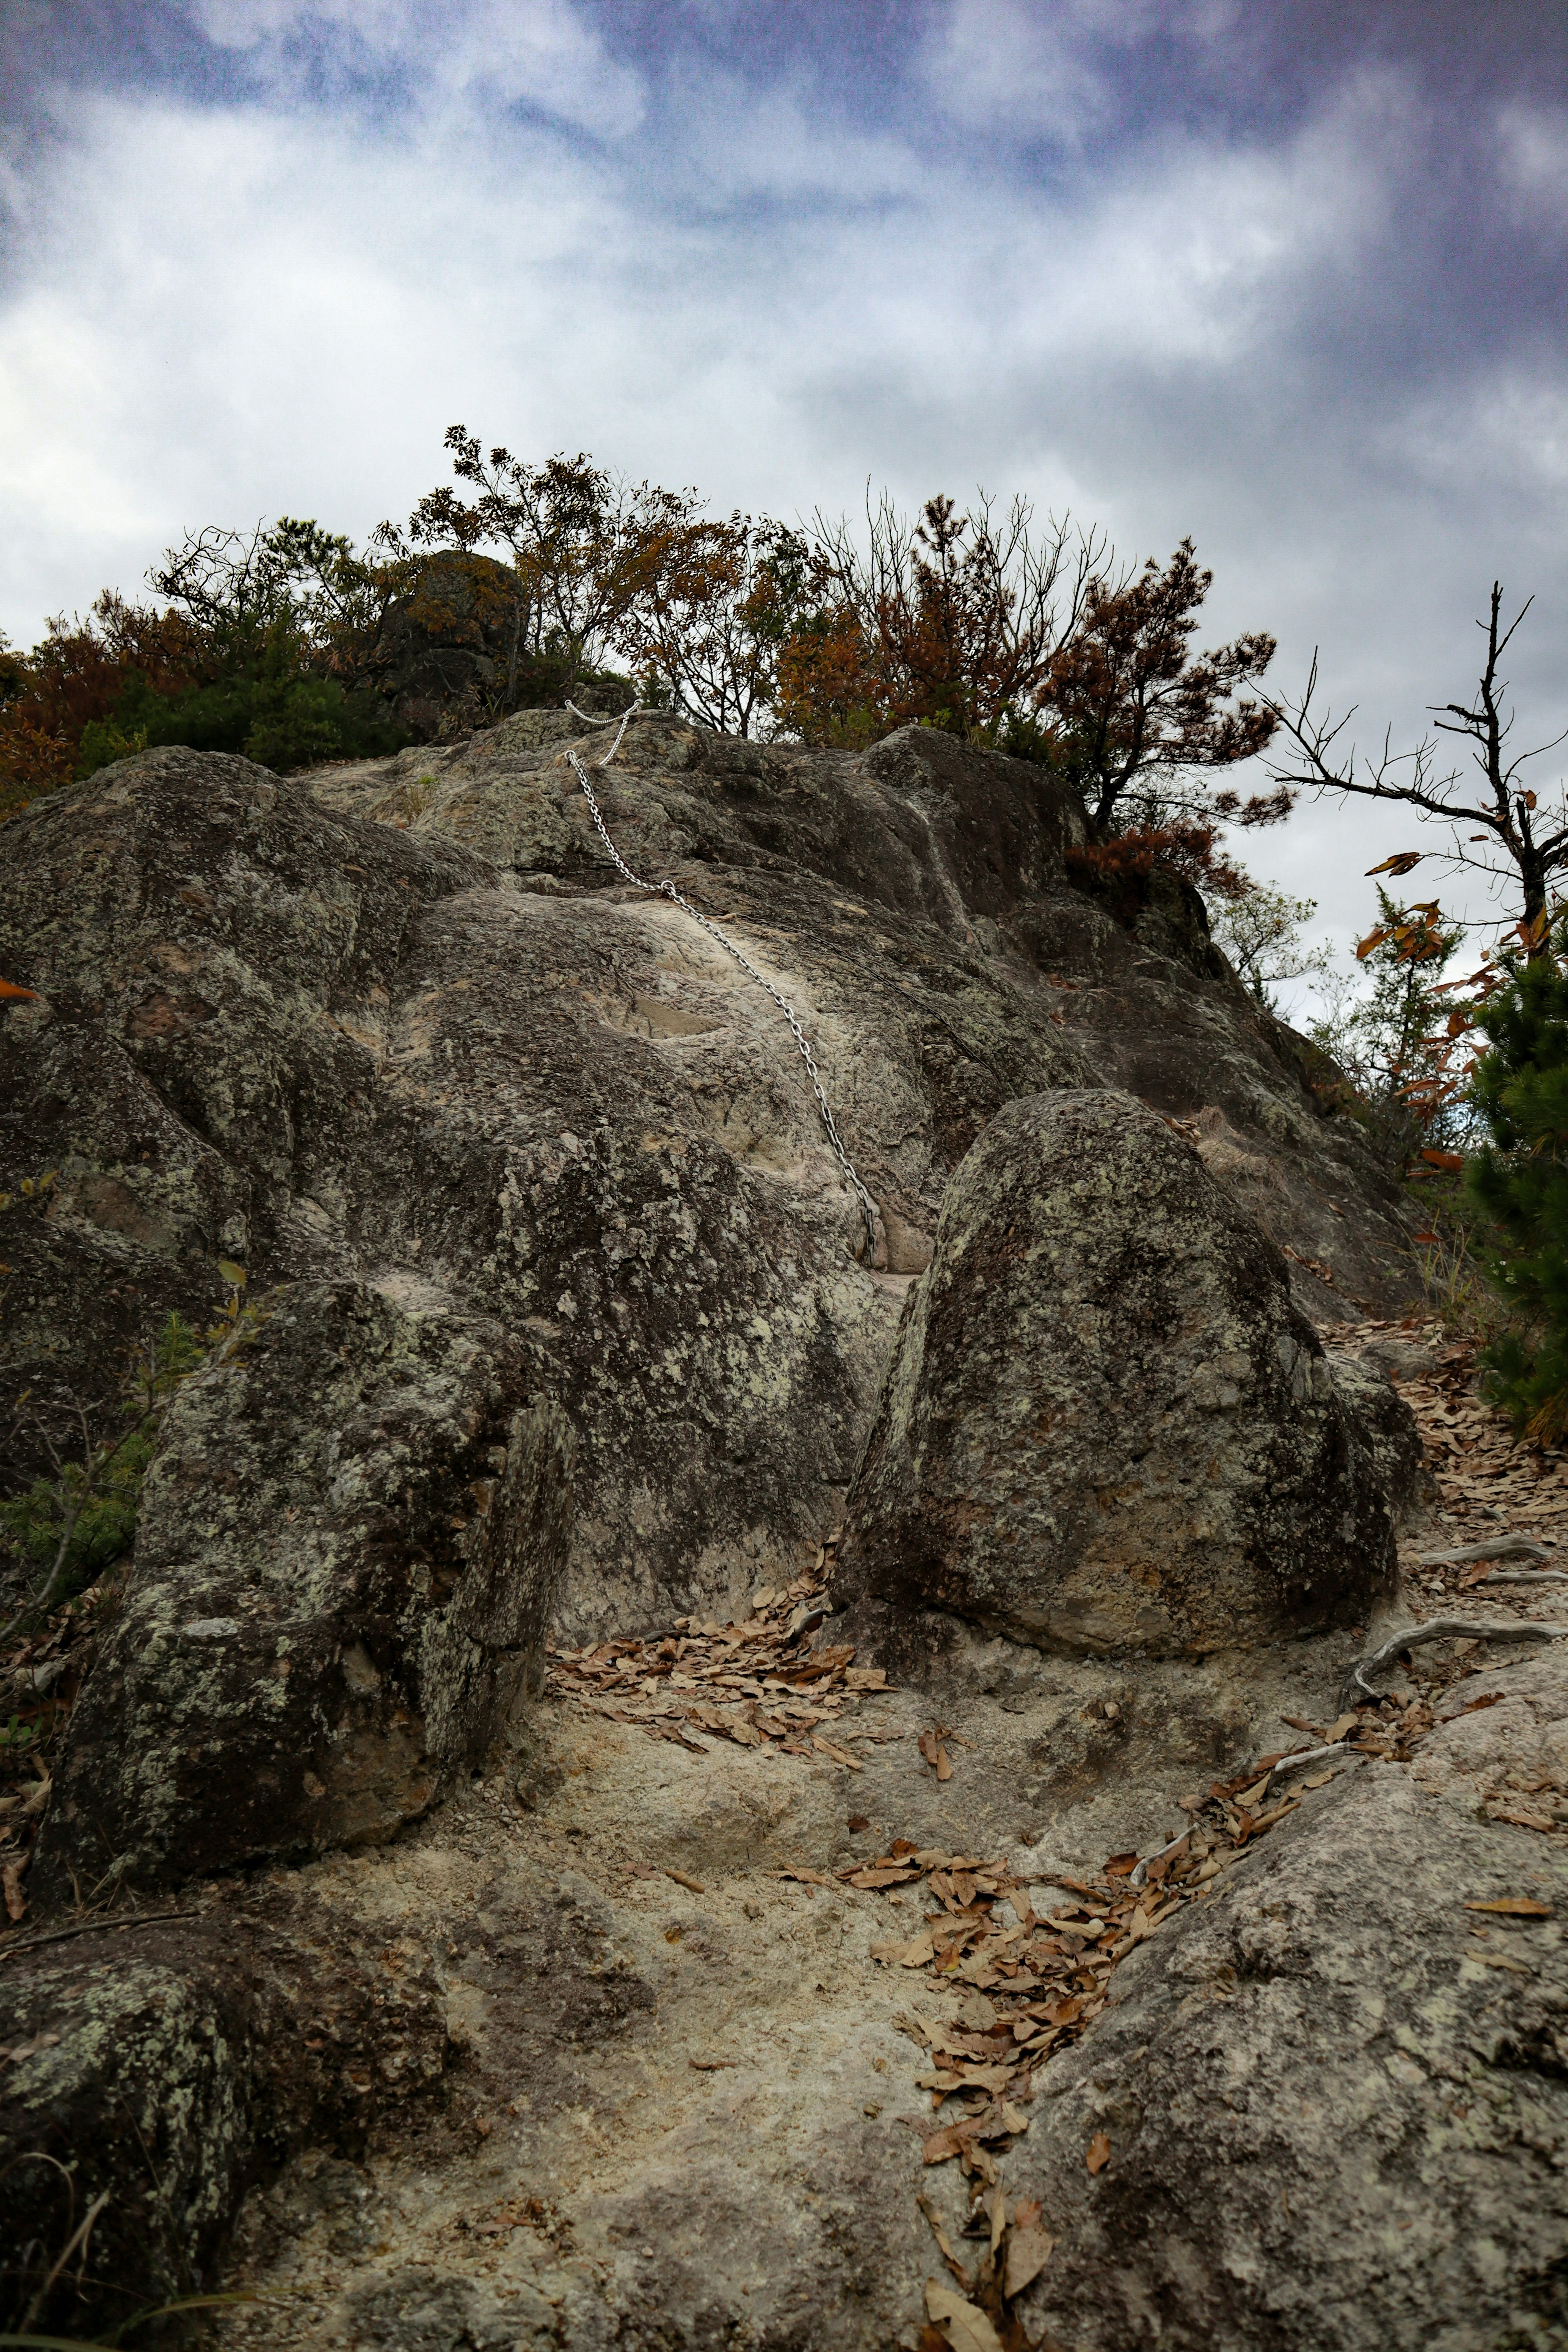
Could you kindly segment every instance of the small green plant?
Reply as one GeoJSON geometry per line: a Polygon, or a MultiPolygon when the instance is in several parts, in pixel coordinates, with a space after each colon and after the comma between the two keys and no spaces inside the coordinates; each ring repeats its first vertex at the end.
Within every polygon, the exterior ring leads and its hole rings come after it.
{"type": "Polygon", "coordinates": [[[0,2352],[9,2352],[9,2347],[18,2347],[18,2352],[121,2352],[130,2336],[152,2323],[197,2310],[227,2307],[280,2299],[275,2296],[262,2297],[249,2292],[243,2292],[189,2297],[138,2311],[114,2327],[110,2334],[95,2338],[67,2337],[26,2332],[14,2333],[0,2332],[0,2352]]]}
{"type": "Polygon", "coordinates": [[[203,1336],[176,1313],[169,1315],[148,1344],[132,1351],[109,1426],[80,1401],[68,1403],[68,1442],[59,1414],[34,1408],[27,1391],[16,1401],[13,1421],[47,1464],[22,1491],[0,1502],[0,1540],[27,1593],[0,1633],[1,1640],[83,1591],[132,1549],[142,1480],[154,1453],[161,1419],[181,1385],[206,1360],[229,1357],[260,1321],[262,1310],[244,1303],[246,1271],[229,1260],[217,1263],[227,1287],[227,1298],[203,1336]]]}
{"type": "Polygon", "coordinates": [[[1487,1348],[1496,1344],[1508,1326],[1509,1311],[1476,1244],[1473,1229],[1446,1215],[1415,1236],[1414,1252],[1426,1305],[1449,1337],[1487,1348]]]}

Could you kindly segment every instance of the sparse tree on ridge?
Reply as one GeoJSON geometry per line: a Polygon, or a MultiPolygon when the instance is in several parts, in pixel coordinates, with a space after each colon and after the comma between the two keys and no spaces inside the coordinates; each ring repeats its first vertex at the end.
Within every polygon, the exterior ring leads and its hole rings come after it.
{"type": "Polygon", "coordinates": [[[1248,990],[1259,1003],[1277,1010],[1274,990],[1291,980],[1327,975],[1331,966],[1332,949],[1328,940],[1309,947],[1302,934],[1317,911],[1317,901],[1291,895],[1247,877],[1247,889],[1219,897],[1210,909],[1211,933],[1248,990]]]}
{"type": "Polygon", "coordinates": [[[1213,573],[1198,567],[1192,541],[1184,538],[1163,572],[1152,559],[1131,583],[1092,577],[1086,584],[1080,620],[1035,690],[1035,700],[1056,729],[1063,758],[1079,784],[1097,826],[1104,832],[1220,820],[1252,826],[1281,821],[1289,812],[1294,794],[1284,790],[1243,800],[1234,792],[1210,793],[1194,780],[1257,755],[1268,745],[1279,722],[1271,709],[1244,691],[1265,673],[1277,649],[1272,636],[1255,631],[1209,653],[1193,655],[1190,645],[1213,573]]]}
{"type": "Polygon", "coordinates": [[[1539,944],[1546,936],[1553,877],[1568,864],[1568,801],[1561,779],[1547,803],[1521,779],[1524,768],[1563,741],[1564,735],[1510,757],[1507,749],[1514,716],[1507,708],[1508,685],[1499,673],[1502,656],[1531,606],[1528,599],[1506,627],[1501,621],[1502,588],[1493,583],[1488,620],[1477,624],[1486,633],[1486,656],[1473,701],[1434,706],[1436,732],[1459,737],[1470,745],[1479,783],[1466,786],[1461,767],[1438,773],[1437,746],[1431,735],[1407,752],[1392,753],[1389,734],[1377,759],[1361,760],[1354,746],[1338,749],[1354,709],[1339,720],[1314,709],[1320,667],[1315,651],[1304,692],[1298,701],[1272,700],[1267,705],[1291,747],[1288,756],[1271,762],[1270,772],[1281,787],[1293,793],[1306,789],[1391,803],[1449,826],[1453,845],[1447,850],[1399,852],[1376,870],[1403,876],[1429,856],[1459,869],[1481,872],[1490,883],[1517,892],[1517,912],[1530,939],[1539,944]]]}
{"type": "Polygon", "coordinates": [[[1005,510],[982,488],[968,513],[942,493],[926,501],[918,524],[901,515],[887,494],[867,504],[864,541],[846,518],[829,521],[818,509],[806,531],[812,560],[804,614],[780,655],[779,724],[804,740],[857,746],[913,721],[931,724],[981,743],[1005,742],[1025,719],[1031,696],[1078,622],[1089,582],[1106,551],[1103,539],[1051,518],[1037,531],[1031,501],[1016,496],[1005,510]]]}
{"type": "Polygon", "coordinates": [[[514,623],[505,707],[513,708],[521,663],[549,658],[559,664],[565,694],[620,645],[635,604],[647,587],[653,551],[700,522],[700,504],[694,490],[668,491],[646,482],[635,485],[595,464],[587,455],[556,455],[534,467],[498,444],[487,452],[463,425],[456,425],[444,436],[457,478],[479,492],[470,502],[448,483],[421,498],[405,532],[384,523],[377,541],[394,555],[405,557],[411,547],[448,548],[466,554],[500,547],[510,560],[510,602],[514,623]]]}
{"type": "Polygon", "coordinates": [[[683,711],[709,728],[745,737],[773,732],[779,691],[779,656],[799,618],[812,561],[804,538],[783,524],[736,513],[724,521],[682,520],[650,533],[635,568],[636,587],[615,642],[641,680],[645,698],[683,711]]]}

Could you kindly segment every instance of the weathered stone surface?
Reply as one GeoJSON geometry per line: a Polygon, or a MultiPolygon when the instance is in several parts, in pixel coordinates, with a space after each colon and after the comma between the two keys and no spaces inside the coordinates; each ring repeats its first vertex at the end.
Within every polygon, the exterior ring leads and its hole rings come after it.
{"type": "Polygon", "coordinates": [[[526,1361],[497,1328],[405,1280],[402,1299],[359,1283],[293,1284],[273,1292],[255,1324],[185,1383],[170,1409],[143,1492],[131,1580],[74,1714],[32,1874],[39,1900],[102,1893],[118,1879],[163,1885],[268,1857],[384,1838],[425,1810],[456,1767],[484,1753],[498,1719],[542,1665],[543,1635],[570,1541],[572,1435],[557,1406],[527,1402],[526,1361]]]}
{"type": "Polygon", "coordinates": [[[1320,1792],[1310,1819],[1265,1843],[1208,1908],[1188,1912],[1117,1971],[1112,2006],[1090,2037],[1047,2069],[1033,2127],[1013,2168],[1017,2194],[1040,2197],[1058,2251],[1024,2306],[1031,2333],[1043,2324],[1079,2352],[1159,2346],[1179,2352],[1479,2352],[1556,2347],[1568,2339],[1568,1853],[1561,1842],[1485,1818],[1475,1790],[1510,1772],[1568,1774],[1568,1659],[1549,1654],[1486,1678],[1506,1703],[1467,1716],[1474,1684],[1455,1692],[1450,1723],[1425,1742],[1413,1770],[1374,1764],[1320,1792]],[[1513,1921],[1464,1905],[1521,1895],[1543,1901],[1553,1916],[1513,1921]],[[1084,2154],[1099,2130],[1111,2141],[1110,2167],[1091,2178],[1084,2154]]]}
{"type": "MultiPolygon", "coordinates": [[[[523,888],[438,837],[326,813],[309,793],[237,761],[168,751],[128,761],[5,828],[1,952],[44,996],[6,1014],[6,1175],[60,1170],[50,1208],[17,1225],[5,1356],[22,1385],[44,1364],[64,1391],[96,1381],[113,1344],[168,1305],[205,1321],[221,1250],[248,1265],[252,1297],[279,1280],[418,1271],[507,1327],[580,1433],[579,1512],[567,1616],[586,1629],[699,1601],[804,1558],[839,1511],[898,1299],[848,1256],[858,1219],[777,1010],[670,906],[596,890],[606,871],[568,770],[512,765],[502,747],[483,782],[486,815],[548,832],[570,895],[523,888]]],[[[824,955],[804,971],[771,893],[735,921],[750,950],[789,987],[812,1025],[838,1108],[905,1251],[916,1260],[951,1163],[1010,1094],[1085,1073],[1038,1003],[911,919],[885,933],[864,908],[821,918],[822,884],[773,859],[798,920],[822,924],[824,955]]],[[[854,804],[816,798],[873,864],[880,803],[868,788],[854,804]]],[[[650,725],[648,750],[689,760],[698,738],[650,725]]],[[[700,803],[714,831],[725,813],[721,775],[700,803]]]]}
{"type": "Polygon", "coordinates": [[[100,1390],[119,1348],[172,1306],[201,1322],[222,1296],[217,1254],[247,1265],[253,1296],[278,1280],[418,1271],[509,1327],[580,1432],[580,1517],[563,1616],[574,1633],[605,1630],[738,1592],[748,1580],[798,1564],[837,1515],[870,1414],[901,1282],[926,1263],[943,1189],[965,1150],[1005,1102],[1108,1072],[1183,1117],[1211,1112],[1278,1202],[1277,1236],[1363,1296],[1399,1296],[1404,1229],[1352,1123],[1323,1116],[1280,1032],[1217,964],[1190,892],[1128,932],[1068,880],[1062,854],[1084,834],[1083,811],[1038,771],[911,729],[858,758],[735,742],[655,715],[636,721],[601,786],[608,822],[634,868],[673,877],[779,981],[811,1032],[837,1118],[879,1210],[889,1276],[853,1264],[858,1220],[777,1010],[675,907],[626,890],[609,867],[563,754],[576,720],[527,711],[467,743],[282,782],[244,761],[172,750],[143,755],[34,805],[0,837],[0,960],[43,996],[0,1017],[0,1183],[58,1169],[47,1209],[7,1216],[8,1305],[0,1370],[68,1399],[100,1390]],[[1122,1068],[1131,1038],[1165,1034],[1167,1060],[1122,1068]]]}
{"type": "Polygon", "coordinates": [[[337,1919],[328,1937],[311,1906],[275,1895],[196,1918],[146,1918],[21,1951],[7,1950],[0,1969],[0,2027],[9,2059],[0,2115],[0,2168],[5,2177],[0,2326],[89,2326],[95,2339],[145,2305],[199,2291],[242,2192],[313,2133],[356,2152],[391,2117],[405,2133],[442,2080],[447,2055],[446,2023],[424,1954],[384,1932],[372,1942],[337,1919]],[[49,2273],[95,2205],[93,2225],[47,2294],[49,2273]]]}
{"type": "Polygon", "coordinates": [[[391,604],[365,667],[368,678],[387,702],[399,723],[422,741],[470,730],[515,688],[523,610],[517,576],[493,559],[468,554],[435,554],[421,564],[411,592],[391,604]]]}
{"type": "MultiPolygon", "coordinates": [[[[1227,1591],[1192,1580],[1156,1594],[1176,1655],[1043,1656],[903,1593],[921,1682],[880,1703],[886,1740],[800,1753],[700,1755],[549,1699],[517,1720],[507,1696],[546,1585],[536,1566],[500,1571],[507,1528],[538,1531],[561,1468],[547,1403],[531,1458],[546,1497],[473,1493],[531,1399],[552,1400],[577,1435],[576,1506],[559,1621],[574,1633],[665,1629],[678,1611],[742,1607],[752,1587],[805,1566],[838,1517],[909,1282],[932,1256],[943,1197],[966,1154],[1058,1100],[1120,1085],[1187,1125],[1197,1158],[1159,1123],[1160,1167],[1206,1236],[1196,1271],[1166,1265],[1207,1349],[1236,1317],[1293,1347],[1306,1408],[1286,1427],[1282,1493],[1320,1442],[1325,1519],[1345,1496],[1354,1542],[1321,1619],[1365,1606],[1383,1555],[1369,1467],[1288,1304],[1342,1316],[1346,1295],[1391,1305],[1404,1295],[1399,1205],[1349,1122],[1325,1115],[1300,1046],[1237,988],[1207,943],[1200,907],[1173,886],[1126,927],[1076,887],[1064,850],[1083,837],[1083,815],[1037,771],[910,730],[862,758],[722,741],[668,718],[638,720],[601,784],[611,831],[630,862],[715,915],[800,1007],[841,1126],[878,1204],[886,1271],[852,1255],[858,1217],[773,1004],[668,903],[627,890],[608,866],[563,755],[577,722],[532,712],[467,742],[283,783],[244,762],[164,751],[102,772],[0,830],[0,971],[42,992],[0,1013],[0,1190],[52,1168],[48,1192],[7,1211],[0,1254],[12,1265],[0,1375],[62,1400],[109,1392],[115,1348],[174,1307],[205,1325],[236,1257],[265,1319],[180,1399],[148,1490],[141,1550],[79,1705],[57,1801],[26,1882],[35,1911],[70,1895],[69,1863],[163,1884],[274,1855],[294,1858],[265,1883],[321,1906],[274,1949],[253,1919],[219,1950],[143,1927],[0,1962],[12,2062],[0,2132],[47,2133],[91,2198],[100,2140],[115,2257],[140,2294],[194,2283],[247,2179],[235,2281],[286,2298],[212,2322],[219,2341],[437,2347],[753,2343],[770,2352],[912,2352],[936,2262],[914,2190],[962,2185],[921,2167],[916,2046],[892,2021],[927,1991],[868,1958],[900,1897],[859,1895],[831,1877],[904,1835],[952,1852],[1026,1853],[1042,1880],[1163,1837],[1183,1790],[1280,1738],[1279,1717],[1327,1719],[1352,1643],[1346,1633],[1194,1656],[1227,1591]],[[169,2136],[152,2146],[171,2198],[189,2197],[189,2269],[176,2275],[123,2247],[161,2242],[121,2107],[169,2136]],[[445,2123],[375,2140],[364,2107],[439,2085],[445,2123]],[[914,1735],[939,1716],[961,1737],[939,1785],[914,1735]],[[100,1988],[119,2037],[77,2038],[100,1988]]],[[[1471,1717],[1447,1878],[1426,1808],[1448,1797],[1390,1767],[1315,1793],[1258,1854],[1210,1919],[1156,1937],[1125,1981],[1150,2006],[1144,2041],[1191,2055],[1196,2108],[1181,2109],[1181,2067],[1166,2080],[1173,2137],[1145,2121],[1152,2187],[1097,2239],[1078,2139],[1095,2083],[1139,2096],[1140,2042],[1112,2043],[1112,2011],[1007,2161],[1009,2195],[1029,2194],[1038,2139],[1065,2246],[1037,2295],[1074,2352],[1182,2338],[1121,2324],[1142,2311],[1137,2228],[1173,2195],[1173,2312],[1215,2320],[1215,2341],[1425,2352],[1431,2321],[1406,2284],[1357,2337],[1321,2243],[1269,2238],[1273,2124],[1240,2130],[1246,2079],[1268,2081],[1277,2116],[1384,2045],[1368,2038],[1375,1946],[1425,1937],[1434,1952],[1484,1860],[1484,1887],[1542,1884],[1530,1834],[1478,1820],[1507,1774],[1540,1775],[1523,1733],[1478,1756],[1504,1706],[1471,1717]],[[1309,1848],[1321,1799],[1354,1884],[1322,1875],[1288,1918],[1304,1975],[1329,1995],[1297,2015],[1289,2065],[1256,2057],[1252,2009],[1279,1979],[1237,1978],[1233,2066],[1190,2049],[1183,1936],[1216,1932],[1262,1866],[1309,1848]],[[1236,2227],[1205,2229],[1196,2186],[1205,2137],[1248,2174],[1236,2227]],[[1378,1908],[1415,1818],[1422,1909],[1378,1908]]],[[[1557,2180],[1554,2108],[1538,2129],[1546,2042],[1522,2005],[1520,2068],[1478,2061],[1513,2234],[1485,2227],[1544,2308],[1538,2252],[1557,2180]],[[1524,2086],[1516,2144],[1498,2085],[1524,2086]]],[[[1300,1622],[1290,1577],[1240,1544],[1218,1639],[1300,1622]]],[[[1423,2107],[1435,2210],[1462,2210],[1469,2124],[1423,2107]]],[[[1167,1404],[1182,1425],[1231,1429],[1223,1373],[1167,1404]]],[[[1131,1412],[1148,1404],[1123,1358],[1063,1339],[1131,1412]]],[[[1545,1978],[1493,1970],[1506,2004],[1545,1978]]],[[[1395,1481],[1402,1424],[1373,1432],[1395,1481]]]]}
{"type": "MultiPolygon", "coordinates": [[[[840,1597],[947,1609],[1026,1641],[1072,1650],[1225,1648],[1361,1619],[1394,1585],[1394,1504],[1371,1443],[1334,1382],[1315,1332],[1291,1303],[1285,1261],[1160,1117],[1123,1094],[1064,1091],[1012,1105],[991,1123],[949,1188],[931,1268],[907,1303],[873,1428],[847,1507],[839,1579],[840,1597]]],[[[1391,1430],[1410,1419],[1389,1391],[1385,1416],[1391,1430]]]]}

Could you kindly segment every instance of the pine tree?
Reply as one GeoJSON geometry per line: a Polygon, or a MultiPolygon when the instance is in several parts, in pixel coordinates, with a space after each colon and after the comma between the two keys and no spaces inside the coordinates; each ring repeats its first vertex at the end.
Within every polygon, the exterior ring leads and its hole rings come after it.
{"type": "Polygon", "coordinates": [[[1468,1170],[1468,1190],[1500,1232],[1491,1268],[1518,1321],[1485,1355],[1491,1393],[1530,1436],[1542,1443],[1558,1443],[1568,1431],[1568,921],[1562,921],[1546,953],[1504,955],[1505,982],[1475,1013],[1476,1025],[1490,1041],[1475,1069],[1470,1097],[1491,1136],[1468,1170]]]}

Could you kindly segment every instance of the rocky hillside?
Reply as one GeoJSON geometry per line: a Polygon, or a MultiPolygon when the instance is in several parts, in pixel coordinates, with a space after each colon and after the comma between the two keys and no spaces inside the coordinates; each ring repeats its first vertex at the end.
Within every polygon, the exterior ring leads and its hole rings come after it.
{"type": "Polygon", "coordinates": [[[679,905],[616,871],[565,752],[605,753],[569,717],[527,712],[466,743],[286,782],[241,761],[170,750],[121,761],[0,830],[0,974],[27,991],[0,1009],[5,1380],[46,1471],[48,1430],[103,1409],[125,1349],[174,1312],[208,1338],[160,1416],[130,1561],[16,1654],[11,1706],[53,1726],[51,1772],[0,1800],[11,1931],[0,1943],[14,2318],[100,2333],[140,2305],[226,2277],[285,2300],[198,2324],[223,2344],[839,2347],[1425,2345],[1438,2277],[1453,2352],[1568,2341],[1561,2281],[1563,1677],[1552,1643],[1416,1648],[1372,1685],[1344,1682],[1367,1642],[1430,1604],[1401,1585],[1398,1526],[1436,1501],[1411,1419],[1369,1348],[1324,1347],[1319,1325],[1402,1311],[1410,1282],[1402,1214],[1351,1120],[1324,1109],[1302,1044],[1246,997],[1176,885],[1114,907],[1073,877],[1084,813],[1036,770],[911,729],[859,757],[739,743],[644,715],[593,782],[621,858],[713,919],[798,1015],[875,1222],[871,1241],[777,1000],[679,905]],[[1490,1799],[1529,1779],[1533,1827],[1490,1799]]]}

